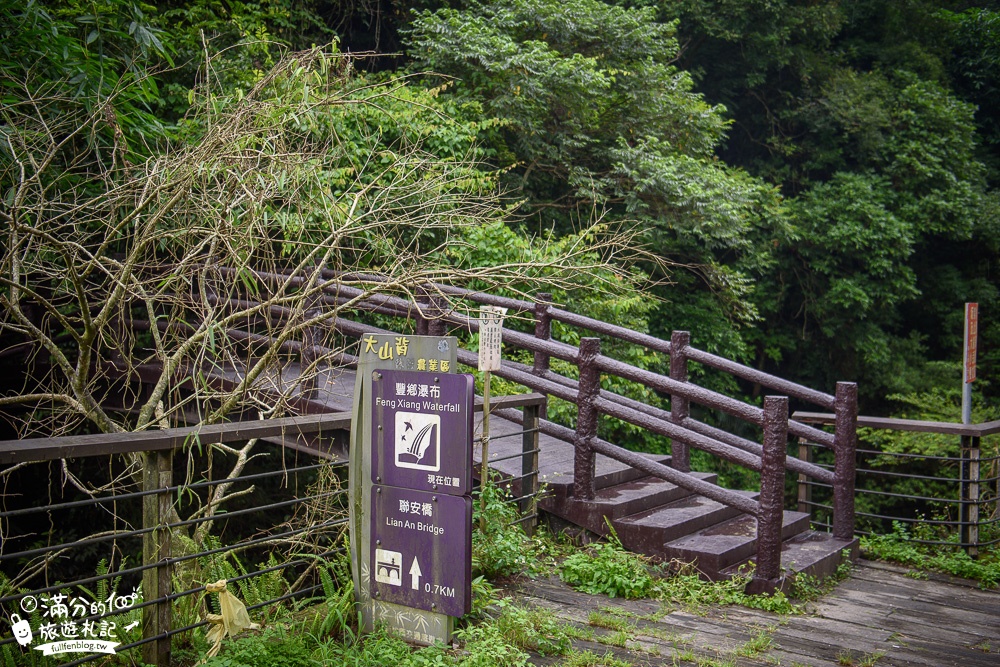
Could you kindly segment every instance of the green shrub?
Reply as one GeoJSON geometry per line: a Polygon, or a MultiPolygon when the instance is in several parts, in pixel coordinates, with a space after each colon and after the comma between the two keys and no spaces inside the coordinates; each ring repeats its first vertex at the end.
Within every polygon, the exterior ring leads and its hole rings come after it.
{"type": "Polygon", "coordinates": [[[524,667],[528,664],[529,654],[525,651],[511,643],[505,638],[498,624],[492,623],[483,623],[459,631],[455,634],[465,645],[465,650],[469,653],[461,662],[462,667],[524,667]]]}
{"type": "Polygon", "coordinates": [[[258,667],[270,665],[280,665],[284,667],[315,667],[315,663],[311,660],[311,651],[302,635],[294,632],[286,633],[279,628],[269,628],[262,633],[224,640],[219,654],[210,658],[204,663],[206,667],[258,667]]]}
{"type": "Polygon", "coordinates": [[[532,560],[533,544],[516,522],[520,518],[517,508],[510,501],[509,492],[491,480],[479,488],[474,501],[474,522],[472,562],[473,569],[489,579],[520,573],[528,569],[532,560]],[[485,499],[485,512],[482,511],[482,499],[485,499]]]}
{"type": "Polygon", "coordinates": [[[560,578],[566,583],[583,592],[632,599],[648,597],[657,589],[656,580],[651,576],[647,561],[641,556],[624,550],[613,530],[608,542],[591,545],[587,551],[575,553],[564,561],[560,570],[560,578]]]}

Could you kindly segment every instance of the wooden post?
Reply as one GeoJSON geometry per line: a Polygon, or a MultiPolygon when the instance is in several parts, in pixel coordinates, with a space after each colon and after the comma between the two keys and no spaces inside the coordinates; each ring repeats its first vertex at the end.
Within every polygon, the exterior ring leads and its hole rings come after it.
{"type": "Polygon", "coordinates": [[[855,507],[854,503],[856,464],[857,428],[858,407],[857,402],[857,384],[847,382],[838,382],[836,386],[835,401],[835,425],[834,444],[835,456],[833,498],[833,534],[836,539],[850,540],[854,539],[855,518],[855,507]]]}
{"type": "MultiPolygon", "coordinates": [[[[538,464],[539,458],[539,419],[540,410],[539,406],[523,406],[522,465],[521,476],[521,495],[526,497],[520,501],[520,509],[523,516],[537,515],[537,497],[539,486],[538,464]]],[[[539,517],[535,516],[524,523],[524,530],[529,536],[533,535],[539,517]]]]}
{"type": "Polygon", "coordinates": [[[429,321],[422,313],[427,313],[430,305],[430,301],[426,294],[426,289],[422,287],[418,289],[417,306],[415,310],[415,331],[416,335],[428,335],[429,321]]]}
{"type": "Polygon", "coordinates": [[[780,575],[781,535],[784,510],[783,506],[785,465],[787,452],[788,398],[783,396],[766,396],[764,400],[764,432],[761,475],[760,510],[757,519],[757,565],[754,578],[753,592],[772,592],[780,575]]]}
{"type": "Polygon", "coordinates": [[[981,464],[980,438],[973,436],[962,436],[961,491],[960,519],[961,531],[961,541],[966,552],[973,558],[978,557],[980,511],[979,513],[981,464]]]}
{"type": "MultiPolygon", "coordinates": [[[[535,317],[535,330],[534,334],[537,339],[547,341],[551,340],[551,316],[549,312],[552,300],[552,293],[538,292],[536,298],[534,311],[535,317]]],[[[550,357],[547,353],[536,351],[533,358],[533,372],[541,376],[550,369],[550,357]]],[[[547,419],[547,402],[540,407],[538,413],[539,419],[547,419]]]]}
{"type": "Polygon", "coordinates": [[[442,319],[446,311],[443,298],[439,296],[429,296],[430,307],[428,309],[431,316],[428,323],[428,335],[435,336],[446,336],[446,322],[442,319]]]}
{"type": "MultiPolygon", "coordinates": [[[[536,296],[534,311],[535,319],[535,330],[534,335],[537,339],[547,341],[551,340],[551,317],[549,310],[552,297],[550,293],[539,292],[536,296]]],[[[550,357],[546,352],[534,351],[533,372],[540,375],[549,370],[550,362],[550,357]]]]}
{"type": "MultiPolygon", "coordinates": [[[[310,371],[301,382],[300,393],[304,399],[311,400],[315,398],[317,393],[317,375],[319,371],[317,360],[320,356],[316,353],[322,337],[320,327],[313,325],[304,327],[302,334],[302,345],[300,355],[300,374],[304,374],[310,371]]],[[[304,306],[303,319],[307,321],[320,316],[322,312],[320,299],[318,295],[314,294],[307,297],[304,306]]],[[[317,281],[321,280],[317,275],[317,281]]]]}
{"type": "Polygon", "coordinates": [[[592,500],[596,494],[595,481],[595,454],[591,446],[591,440],[597,436],[597,411],[593,403],[600,393],[600,372],[596,367],[595,361],[600,352],[600,338],[582,338],[580,342],[578,364],[579,372],[578,411],[576,431],[574,441],[575,452],[574,463],[574,481],[573,494],[576,499],[592,500]]]}
{"type": "MultiPolygon", "coordinates": [[[[686,331],[673,331],[671,335],[670,362],[670,378],[679,382],[688,382],[688,377],[687,359],[685,353],[690,341],[690,334],[686,331]]],[[[682,472],[690,472],[690,452],[688,444],[672,438],[671,447],[671,467],[682,472]]],[[[690,414],[690,404],[688,399],[673,394],[670,399],[671,403],[671,420],[675,425],[682,426],[683,422],[690,414]]]]}
{"type": "MultiPolygon", "coordinates": [[[[142,593],[144,600],[154,600],[170,595],[172,591],[170,566],[159,564],[171,557],[171,530],[165,526],[169,519],[172,499],[169,491],[143,496],[143,527],[155,529],[143,535],[143,566],[153,566],[143,571],[142,593]]],[[[171,637],[160,637],[171,629],[171,601],[156,602],[143,608],[142,631],[143,638],[159,637],[154,640],[143,645],[143,662],[158,667],[169,667],[171,660],[171,637]]],[[[155,491],[169,488],[172,484],[172,450],[144,453],[143,491],[155,491]]]]}

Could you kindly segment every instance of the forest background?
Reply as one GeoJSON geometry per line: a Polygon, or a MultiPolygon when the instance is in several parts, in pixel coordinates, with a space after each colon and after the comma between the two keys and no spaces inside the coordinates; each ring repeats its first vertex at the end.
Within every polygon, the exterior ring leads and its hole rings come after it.
{"type": "MultiPolygon", "coordinates": [[[[631,263],[608,296],[584,290],[557,295],[578,311],[667,338],[672,329],[691,330],[694,345],[819,389],[831,390],[836,380],[859,381],[863,413],[957,420],[958,415],[963,302],[977,301],[981,309],[979,377],[974,421],[1000,417],[992,378],[1000,360],[998,265],[1000,254],[1000,11],[995,3],[853,0],[640,0],[634,3],[593,0],[355,0],[171,1],[150,5],[124,0],[0,1],[0,80],[3,86],[1,208],[15,209],[20,154],[11,138],[26,131],[21,122],[38,99],[52,100],[43,117],[99,108],[104,122],[91,122],[83,141],[94,163],[148,165],[204,140],[208,129],[198,111],[241,99],[269,76],[282,78],[288,96],[300,82],[295,67],[273,73],[285,54],[317,46],[344,56],[337,74],[358,97],[366,90],[393,90],[382,103],[394,124],[363,127],[358,119],[328,129],[362,155],[416,136],[437,157],[469,164],[464,187],[499,192],[503,223],[462,228],[461,243],[443,248],[440,263],[462,269],[508,261],[511,250],[538,257],[610,226],[631,228],[660,261],[631,263]]],[[[47,189],[79,193],[87,178],[70,159],[47,189]]],[[[23,386],[23,367],[14,355],[4,356],[6,394],[23,386]]],[[[327,173],[331,192],[350,180],[350,166],[327,173]]],[[[357,251],[354,266],[379,269],[384,258],[357,251]]],[[[653,355],[641,363],[667,367],[653,355]]],[[[19,341],[8,329],[5,346],[19,341]]]]}

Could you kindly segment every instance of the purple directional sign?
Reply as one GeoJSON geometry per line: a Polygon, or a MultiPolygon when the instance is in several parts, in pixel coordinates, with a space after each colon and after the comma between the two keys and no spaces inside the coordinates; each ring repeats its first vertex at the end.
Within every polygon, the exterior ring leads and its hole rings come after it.
{"type": "Polygon", "coordinates": [[[472,446],[474,394],[472,375],[387,370],[378,372],[373,378],[372,414],[373,420],[372,483],[381,484],[452,495],[469,495],[472,487],[472,446]]]}
{"type": "Polygon", "coordinates": [[[471,538],[472,498],[378,485],[374,485],[372,497],[372,509],[370,571],[372,596],[379,600],[458,617],[471,611],[471,538]]]}

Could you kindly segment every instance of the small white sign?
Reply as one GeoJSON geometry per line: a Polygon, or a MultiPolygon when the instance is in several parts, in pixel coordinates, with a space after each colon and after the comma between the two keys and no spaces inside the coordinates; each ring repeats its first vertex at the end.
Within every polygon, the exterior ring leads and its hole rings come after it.
{"type": "Polygon", "coordinates": [[[395,463],[396,467],[436,472],[441,470],[440,451],[441,420],[438,414],[403,412],[396,412],[395,417],[395,463]]]}
{"type": "Polygon", "coordinates": [[[478,371],[495,371],[501,369],[502,325],[507,309],[502,307],[485,305],[480,307],[480,318],[478,367],[478,371]]]}
{"type": "Polygon", "coordinates": [[[375,575],[376,582],[396,586],[402,586],[402,555],[400,552],[376,548],[375,557],[376,577],[375,575]]]}

